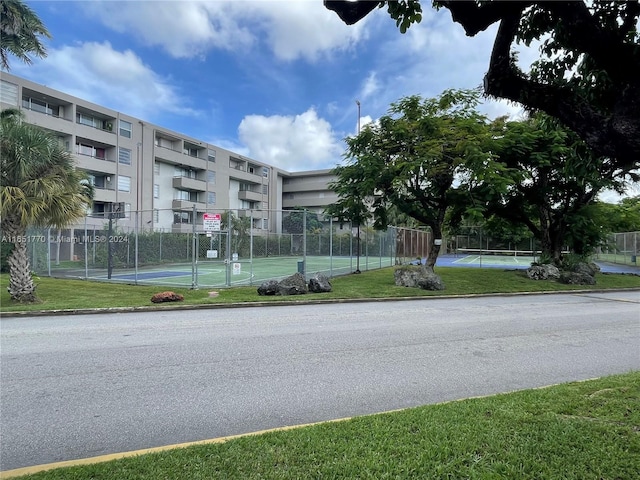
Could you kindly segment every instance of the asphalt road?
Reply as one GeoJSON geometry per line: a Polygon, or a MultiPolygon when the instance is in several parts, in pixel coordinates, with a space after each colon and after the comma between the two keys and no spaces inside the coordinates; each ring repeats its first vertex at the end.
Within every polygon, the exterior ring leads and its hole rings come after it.
{"type": "Polygon", "coordinates": [[[230,435],[281,426],[319,421],[589,378],[640,369],[640,292],[514,296],[319,305],[21,318],[2,318],[0,334],[1,398],[0,423],[0,470],[230,435]]]}

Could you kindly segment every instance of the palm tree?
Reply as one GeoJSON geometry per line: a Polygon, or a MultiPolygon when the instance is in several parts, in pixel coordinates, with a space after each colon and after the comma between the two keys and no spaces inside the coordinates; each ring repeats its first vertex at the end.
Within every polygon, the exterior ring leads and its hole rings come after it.
{"type": "Polygon", "coordinates": [[[9,52],[27,64],[32,64],[30,54],[41,58],[46,56],[46,50],[41,41],[40,37],[52,38],[48,31],[34,11],[20,0],[1,0],[0,5],[0,67],[8,71],[9,67],[8,57],[9,52]]]}
{"type": "Polygon", "coordinates": [[[58,142],[57,138],[44,130],[24,122],[19,110],[4,110],[0,116],[0,223],[3,239],[13,244],[13,250],[7,259],[10,276],[9,290],[12,300],[29,303],[37,301],[27,251],[27,227],[32,226],[48,226],[63,227],[84,216],[87,206],[91,204],[92,190],[84,173],[75,169],[71,155],[58,142]]]}

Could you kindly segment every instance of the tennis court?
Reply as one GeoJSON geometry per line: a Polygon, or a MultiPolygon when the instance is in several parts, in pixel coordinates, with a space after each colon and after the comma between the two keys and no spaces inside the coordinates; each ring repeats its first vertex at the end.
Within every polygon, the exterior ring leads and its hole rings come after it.
{"type": "Polygon", "coordinates": [[[280,279],[298,272],[304,272],[308,278],[316,273],[323,273],[331,277],[351,273],[359,267],[361,271],[389,266],[393,264],[393,259],[361,257],[359,261],[352,257],[336,257],[310,256],[304,257],[294,256],[292,257],[270,257],[247,260],[238,259],[230,262],[201,260],[196,263],[169,264],[135,269],[114,269],[109,280],[106,270],[93,270],[86,275],[91,279],[130,283],[167,285],[189,287],[218,287],[248,285],[256,285],[270,279],[280,279]]]}
{"type": "Polygon", "coordinates": [[[437,264],[444,266],[476,266],[497,267],[528,268],[534,262],[538,260],[540,252],[536,251],[500,250],[460,249],[458,249],[454,254],[442,256],[442,262],[437,264]]]}

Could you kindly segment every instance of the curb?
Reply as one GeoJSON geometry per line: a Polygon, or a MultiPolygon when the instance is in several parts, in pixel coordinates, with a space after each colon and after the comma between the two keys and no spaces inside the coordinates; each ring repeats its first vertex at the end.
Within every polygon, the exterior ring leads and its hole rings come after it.
{"type": "Polygon", "coordinates": [[[423,297],[397,297],[342,299],[310,299],[286,301],[264,301],[232,303],[154,306],[121,307],[99,308],[71,309],[43,310],[7,312],[0,311],[0,319],[7,318],[76,315],[102,314],[169,311],[182,310],[198,310],[279,306],[291,306],[329,304],[377,302],[433,300],[496,297],[503,297],[537,295],[577,294],[619,292],[640,291],[640,287],[627,287],[629,288],[605,289],[585,289],[553,291],[473,294],[427,296],[423,297]]]}
{"type": "MultiPolygon", "coordinates": [[[[22,476],[60,468],[94,464],[166,451],[200,445],[210,445],[219,444],[245,437],[257,436],[269,433],[287,431],[327,424],[338,423],[352,420],[358,418],[371,417],[399,412],[430,405],[444,405],[469,400],[487,398],[530,390],[541,390],[561,385],[565,383],[555,383],[541,386],[498,393],[468,397],[429,404],[391,410],[362,415],[280,427],[209,439],[161,446],[84,458],[18,468],[4,471],[0,471],[0,480],[22,476]]],[[[597,377],[567,382],[566,383],[583,383],[596,380],[604,377],[597,377]]]]}

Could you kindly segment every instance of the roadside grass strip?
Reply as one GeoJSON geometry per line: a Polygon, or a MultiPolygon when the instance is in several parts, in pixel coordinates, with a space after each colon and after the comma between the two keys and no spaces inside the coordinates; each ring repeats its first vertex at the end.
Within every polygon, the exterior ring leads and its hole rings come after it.
{"type": "Polygon", "coordinates": [[[213,287],[202,287],[194,290],[184,286],[166,286],[136,285],[41,277],[35,279],[37,286],[36,292],[42,303],[30,304],[12,303],[6,287],[9,283],[9,274],[0,274],[0,313],[107,308],[165,308],[166,305],[155,305],[149,300],[154,293],[171,290],[184,296],[184,302],[178,302],[180,306],[198,306],[249,305],[253,303],[298,303],[302,301],[330,301],[341,300],[419,298],[479,294],[503,294],[563,291],[594,291],[612,289],[640,289],[640,275],[600,274],[596,276],[597,284],[591,286],[563,284],[552,280],[533,281],[527,278],[524,271],[511,269],[485,269],[458,267],[440,267],[435,270],[442,278],[446,286],[445,291],[429,291],[416,288],[408,288],[394,285],[393,267],[366,271],[358,275],[345,275],[331,278],[333,292],[293,296],[258,296],[257,285],[218,289],[220,294],[212,298],[208,293],[213,287]]]}
{"type": "Polygon", "coordinates": [[[640,470],[640,371],[598,379],[408,409],[297,428],[235,438],[221,443],[203,444],[100,463],[44,471],[18,478],[39,480],[280,479],[328,479],[347,478],[370,479],[526,479],[636,479],[640,470]]]}

